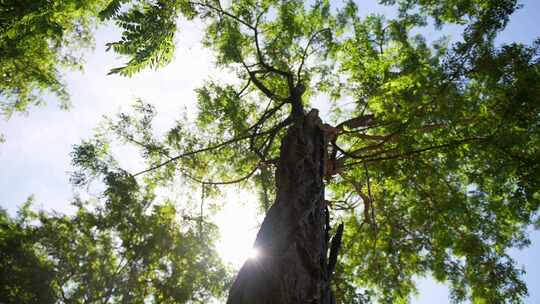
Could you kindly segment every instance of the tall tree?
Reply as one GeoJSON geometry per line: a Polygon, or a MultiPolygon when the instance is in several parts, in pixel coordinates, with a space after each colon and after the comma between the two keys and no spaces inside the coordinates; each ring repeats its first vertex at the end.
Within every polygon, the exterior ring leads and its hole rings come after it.
{"type": "Polygon", "coordinates": [[[267,212],[254,245],[262,252],[260,258],[245,263],[231,288],[228,303],[311,303],[358,302],[372,295],[384,303],[406,302],[414,287],[413,276],[431,273],[440,281],[450,282],[453,299],[492,303],[519,302],[528,291],[506,250],[527,245],[526,228],[533,223],[539,204],[539,87],[538,42],[531,47],[515,44],[495,48],[493,41],[517,6],[516,1],[402,1],[381,1],[398,6],[399,16],[391,21],[373,14],[361,19],[354,1],[331,7],[329,1],[236,1],[225,7],[218,1],[176,1],[140,2],[125,11],[111,15],[124,30],[123,40],[109,44],[114,50],[131,58],[127,64],[111,71],[129,75],[146,66],[165,63],[171,56],[178,12],[189,18],[201,17],[207,26],[204,44],[215,51],[217,64],[236,73],[239,82],[221,84],[210,82],[199,90],[198,132],[181,123],[160,140],[130,116],[122,115],[110,127],[118,136],[143,148],[149,167],[133,176],[165,181],[179,173],[208,190],[222,184],[238,183],[258,187],[265,210],[270,196],[276,197],[267,212]],[[426,25],[431,17],[438,28],[447,23],[465,24],[462,40],[450,46],[444,39],[429,45],[421,35],[410,35],[412,30],[426,25]],[[323,123],[312,103],[330,107],[330,124],[323,123]],[[334,273],[340,242],[344,242],[338,273],[334,273]],[[330,289],[333,276],[335,296],[330,289]]]}
{"type": "Polygon", "coordinates": [[[198,115],[194,126],[182,120],[162,138],[151,132],[152,107],[139,105],[137,115],[122,114],[109,122],[107,130],[74,150],[74,161],[81,168],[73,177],[78,185],[100,175],[111,190],[126,183],[165,185],[180,175],[185,184],[200,185],[207,196],[216,195],[223,184],[238,184],[258,190],[265,216],[254,245],[262,253],[258,259],[245,262],[230,290],[228,303],[363,303],[371,297],[382,303],[405,303],[415,289],[413,276],[432,273],[437,280],[450,283],[453,301],[471,300],[475,303],[520,303],[528,291],[513,260],[508,256],[508,249],[528,245],[526,230],[532,223],[538,225],[540,144],[540,88],[539,41],[530,46],[512,44],[496,47],[493,41],[517,6],[517,1],[453,0],[442,1],[386,0],[381,3],[398,6],[399,14],[394,20],[375,15],[361,17],[355,2],[346,2],[332,8],[329,1],[234,1],[224,6],[218,1],[115,1],[105,14],[124,30],[122,40],[109,44],[110,48],[129,57],[128,63],[111,71],[129,76],[143,68],[161,66],[172,58],[178,16],[201,18],[206,26],[205,45],[215,51],[217,64],[238,76],[227,83],[209,82],[198,90],[198,115]],[[103,165],[112,163],[106,150],[115,136],[142,149],[148,168],[131,174],[123,172],[111,180],[103,165]],[[423,37],[410,32],[427,24],[431,17],[438,28],[447,23],[465,24],[462,40],[452,45],[443,38],[429,45],[423,37]],[[314,104],[328,109],[324,124],[314,104]]]}

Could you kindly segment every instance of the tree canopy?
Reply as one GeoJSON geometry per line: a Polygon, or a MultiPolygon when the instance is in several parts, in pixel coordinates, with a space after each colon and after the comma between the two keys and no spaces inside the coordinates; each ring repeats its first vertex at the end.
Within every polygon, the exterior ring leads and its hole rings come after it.
{"type": "Polygon", "coordinates": [[[78,207],[76,214],[68,216],[62,214],[31,211],[29,201],[22,207],[17,218],[12,219],[3,211],[0,215],[0,244],[1,252],[0,267],[2,287],[0,291],[2,303],[145,303],[149,301],[157,303],[207,303],[212,299],[221,298],[229,281],[229,271],[221,262],[213,246],[218,233],[215,225],[197,220],[186,214],[179,216],[180,210],[170,201],[154,202],[155,198],[147,189],[139,189],[136,184],[112,173],[107,176],[108,184],[104,206],[92,201],[74,200],[73,204],[78,207]]]}
{"type": "MultiPolygon", "coordinates": [[[[73,184],[84,185],[97,178],[105,184],[104,197],[91,208],[84,201],[75,201],[80,210],[74,217],[40,214],[38,225],[18,233],[23,224],[3,216],[3,235],[22,234],[10,239],[22,243],[36,232],[40,237],[34,252],[26,246],[12,247],[22,254],[6,252],[10,257],[25,256],[42,262],[31,271],[56,274],[51,280],[57,298],[65,291],[62,302],[85,300],[142,302],[149,296],[155,301],[200,301],[223,294],[225,272],[211,246],[215,228],[203,216],[178,218],[179,210],[173,202],[156,200],[156,189],[180,182],[184,187],[201,187],[205,196],[217,198],[224,184],[238,184],[259,193],[261,213],[267,211],[277,190],[273,172],[282,157],[279,146],[289,126],[318,107],[327,109],[325,128],[335,136],[328,146],[325,172],[328,202],[333,222],[345,222],[342,251],[336,270],[334,287],[337,303],[361,303],[375,299],[380,303],[406,303],[415,289],[414,277],[431,274],[439,281],[450,284],[452,300],[459,302],[469,299],[474,303],[520,303],[527,292],[520,270],[507,252],[511,248],[528,246],[527,227],[538,224],[540,170],[540,39],[528,45],[514,43],[498,46],[493,42],[518,6],[517,1],[455,0],[440,1],[382,0],[383,5],[397,5],[399,14],[394,18],[377,15],[361,16],[361,4],[350,1],[333,5],[328,1],[233,1],[226,6],[218,1],[136,1],[118,0],[108,2],[98,16],[114,21],[123,31],[120,41],[108,43],[110,49],[129,58],[124,66],[113,68],[110,72],[129,76],[147,67],[157,68],[173,60],[178,17],[201,19],[205,26],[204,44],[215,52],[216,64],[236,76],[226,83],[211,81],[197,90],[198,104],[196,121],[182,120],[163,136],[152,131],[153,107],[140,101],[132,112],[109,119],[94,137],[74,148],[73,163],[78,169],[72,176],[73,184]],[[139,148],[148,168],[139,172],[126,172],[109,153],[116,139],[139,148]],[[420,33],[431,21],[437,29],[447,24],[463,24],[463,35],[456,43],[444,38],[429,43],[420,33]]],[[[15,93],[28,85],[15,83],[15,93]]]]}
{"type": "Polygon", "coordinates": [[[68,108],[70,104],[69,94],[62,79],[62,74],[65,69],[78,69],[82,68],[83,51],[91,47],[93,40],[92,31],[98,21],[98,13],[106,8],[109,0],[78,1],[74,0],[63,1],[33,0],[5,0],[0,5],[0,113],[4,116],[9,118],[14,112],[26,112],[31,105],[43,104],[45,94],[53,94],[59,101],[62,108],[68,108]]]}

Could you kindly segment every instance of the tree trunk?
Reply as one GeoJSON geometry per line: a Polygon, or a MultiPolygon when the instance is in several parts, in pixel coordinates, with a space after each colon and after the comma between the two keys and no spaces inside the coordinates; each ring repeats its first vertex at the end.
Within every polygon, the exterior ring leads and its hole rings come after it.
{"type": "Polygon", "coordinates": [[[259,253],[258,257],[245,262],[230,290],[227,304],[282,304],[287,303],[328,304],[335,303],[329,284],[338,245],[341,235],[335,236],[332,247],[337,247],[330,255],[330,266],[327,258],[329,239],[328,211],[324,198],[324,184],[323,179],[326,154],[326,142],[317,111],[313,110],[290,127],[281,144],[280,158],[276,174],[276,183],[277,189],[275,202],[268,211],[256,238],[255,247],[259,253]]]}

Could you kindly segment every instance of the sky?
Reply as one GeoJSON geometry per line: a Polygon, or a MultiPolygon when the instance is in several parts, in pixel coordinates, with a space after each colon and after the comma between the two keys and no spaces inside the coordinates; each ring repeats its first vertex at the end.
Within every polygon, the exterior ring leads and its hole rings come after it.
{"type": "MultiPolygon", "coordinates": [[[[15,115],[8,121],[0,120],[0,133],[6,137],[6,143],[0,145],[0,206],[14,214],[20,204],[33,194],[38,208],[67,213],[74,211],[69,204],[75,191],[69,183],[70,155],[73,146],[90,137],[104,115],[113,116],[121,111],[129,110],[135,99],[140,98],[156,107],[158,114],[156,121],[157,130],[166,131],[180,114],[194,110],[196,100],[194,90],[210,79],[227,79],[227,73],[216,70],[212,53],[200,46],[202,24],[195,22],[181,22],[174,62],[157,71],[145,71],[130,78],[106,75],[109,70],[122,64],[124,60],[105,50],[104,44],[119,38],[118,31],[110,27],[99,28],[96,33],[96,48],[86,56],[84,72],[66,72],[65,79],[74,105],[70,111],[61,111],[53,100],[43,107],[32,108],[29,115],[15,115]]],[[[234,187],[228,187],[226,196],[227,204],[215,218],[220,227],[222,237],[218,244],[218,249],[225,260],[237,267],[248,257],[261,217],[255,215],[256,202],[253,195],[239,191],[234,187]]],[[[512,41],[528,43],[540,35],[540,0],[520,1],[526,6],[513,16],[508,27],[496,40],[501,43],[512,41]]],[[[540,291],[533,286],[540,286],[540,263],[535,263],[540,256],[540,232],[531,232],[533,246],[523,250],[512,250],[511,255],[528,270],[525,279],[529,287],[530,296],[526,300],[527,304],[540,304],[540,291]]],[[[420,295],[412,300],[413,304],[449,303],[447,287],[428,278],[418,278],[420,295]]],[[[122,165],[135,171],[144,167],[127,150],[122,159],[122,165]]],[[[391,10],[374,7],[371,1],[360,2],[360,10],[391,14],[391,10]]],[[[429,31],[427,39],[436,39],[441,33],[429,31]]],[[[455,27],[447,30],[458,31],[455,27]]]]}

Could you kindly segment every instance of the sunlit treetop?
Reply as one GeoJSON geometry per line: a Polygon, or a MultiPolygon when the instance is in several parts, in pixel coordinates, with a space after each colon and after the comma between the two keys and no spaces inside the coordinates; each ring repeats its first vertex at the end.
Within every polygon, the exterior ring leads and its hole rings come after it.
{"type": "Polygon", "coordinates": [[[83,51],[91,47],[93,42],[92,31],[98,21],[98,13],[107,7],[108,0],[93,0],[89,1],[67,0],[50,1],[46,0],[8,0],[2,2],[0,10],[0,114],[8,118],[15,112],[26,112],[30,106],[44,103],[46,94],[53,96],[59,101],[62,108],[68,108],[70,103],[69,95],[62,78],[62,73],[67,69],[81,69],[83,62],[83,51]]]}
{"type": "MultiPolygon", "coordinates": [[[[20,208],[18,216],[12,219],[4,210],[0,208],[0,297],[4,303],[193,303],[208,303],[212,300],[222,299],[230,280],[229,270],[222,263],[213,244],[218,236],[216,226],[192,214],[189,209],[187,200],[182,202],[157,197],[152,186],[140,183],[120,172],[107,171],[109,166],[101,163],[100,168],[105,178],[106,187],[102,196],[97,199],[82,200],[76,197],[72,203],[77,212],[69,216],[52,212],[33,212],[31,206],[31,198],[20,208]]],[[[92,148],[80,146],[77,151],[80,157],[92,154],[92,148]]]]}
{"type": "Polygon", "coordinates": [[[327,170],[327,197],[335,219],[345,221],[344,250],[337,270],[335,288],[339,303],[360,303],[371,297],[382,303],[406,303],[415,289],[413,277],[431,274],[438,280],[449,283],[453,301],[470,300],[474,303],[519,303],[527,293],[521,274],[507,250],[528,245],[527,227],[538,223],[540,144],[540,97],[539,43],[494,46],[494,37],[504,28],[511,13],[517,8],[517,1],[381,1],[399,7],[397,18],[363,14],[361,4],[324,1],[233,1],[226,5],[217,1],[112,1],[100,15],[113,21],[123,30],[122,39],[107,46],[127,58],[127,64],[110,71],[128,76],[145,68],[159,68],[172,60],[176,41],[183,43],[177,27],[178,16],[202,19],[205,29],[203,44],[214,51],[216,64],[236,75],[223,84],[213,80],[197,90],[198,110],[195,122],[181,121],[163,136],[156,136],[152,130],[153,107],[140,103],[135,114],[122,114],[111,120],[96,138],[76,148],[73,162],[81,168],[72,181],[81,185],[98,176],[111,187],[110,172],[152,187],[170,184],[179,175],[188,184],[201,185],[207,195],[219,193],[219,184],[237,184],[258,191],[262,210],[267,210],[275,189],[272,173],[280,157],[279,144],[286,128],[311,111],[314,105],[328,108],[327,127],[338,135],[327,151],[333,166],[327,170]],[[114,137],[139,147],[146,162],[146,170],[128,173],[116,165],[107,148],[114,137]],[[410,33],[427,25],[431,19],[438,28],[450,23],[464,25],[463,38],[452,44],[443,38],[429,44],[422,35],[410,33]]]}

